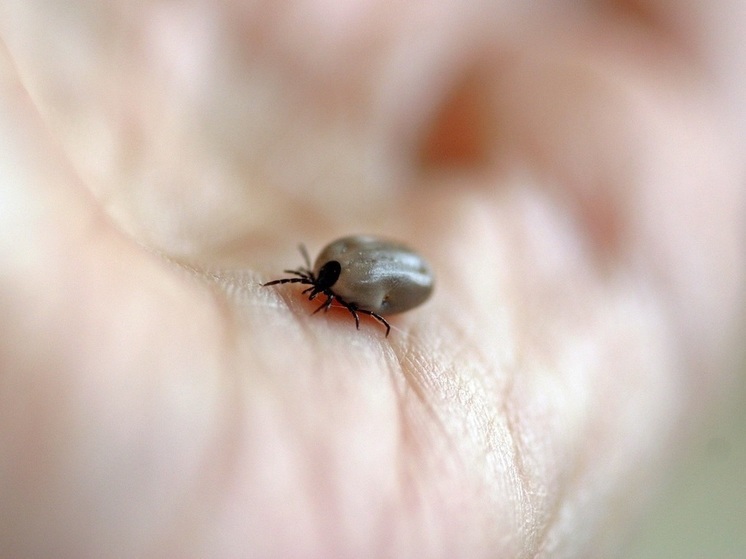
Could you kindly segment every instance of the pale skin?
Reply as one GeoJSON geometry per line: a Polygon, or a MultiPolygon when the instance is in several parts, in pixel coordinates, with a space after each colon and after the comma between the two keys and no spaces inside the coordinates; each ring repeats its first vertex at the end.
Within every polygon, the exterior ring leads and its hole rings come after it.
{"type": "Polygon", "coordinates": [[[620,552],[628,525],[659,482],[678,442],[728,387],[727,361],[737,329],[743,267],[744,94],[741,78],[743,13],[733,2],[607,4],[584,13],[577,3],[530,3],[426,3],[340,2],[153,4],[0,2],[0,426],[0,550],[12,557],[271,557],[602,557],[620,552]],[[400,239],[425,254],[438,276],[433,298],[420,308],[393,318],[390,337],[367,316],[358,331],[344,308],[314,315],[299,286],[259,287],[302,264],[296,245],[304,241],[312,255],[337,236],[370,232],[400,239]]]}

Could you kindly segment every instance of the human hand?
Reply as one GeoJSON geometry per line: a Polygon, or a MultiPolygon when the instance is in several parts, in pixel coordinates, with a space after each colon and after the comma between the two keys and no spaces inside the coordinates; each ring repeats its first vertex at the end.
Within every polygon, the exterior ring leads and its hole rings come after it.
{"type": "Polygon", "coordinates": [[[720,366],[738,307],[743,268],[742,225],[743,144],[734,123],[743,117],[727,56],[727,6],[707,5],[713,25],[694,26],[705,6],[632,10],[552,13],[549,7],[446,2],[435,5],[343,4],[61,4],[27,1],[2,5],[2,115],[0,119],[0,306],[3,333],[0,343],[0,547],[6,556],[303,557],[599,557],[611,552],[685,423],[707,399],[727,385],[720,366]],[[358,333],[344,309],[317,316],[295,289],[260,289],[259,284],[300,263],[295,247],[302,240],[313,252],[338,236],[362,232],[386,234],[421,250],[437,271],[436,293],[428,304],[397,318],[387,339],[376,322],[364,320],[358,333]],[[647,17],[642,27],[624,17],[647,17]]]}

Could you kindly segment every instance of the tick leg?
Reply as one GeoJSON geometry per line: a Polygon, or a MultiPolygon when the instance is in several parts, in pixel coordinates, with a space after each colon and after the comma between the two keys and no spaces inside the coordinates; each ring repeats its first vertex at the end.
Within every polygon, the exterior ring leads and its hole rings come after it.
{"type": "Polygon", "coordinates": [[[318,312],[323,309],[325,313],[326,312],[327,312],[331,305],[333,300],[334,300],[334,295],[327,295],[327,300],[318,307],[312,314],[314,314],[318,313],[318,312]]]}
{"type": "Polygon", "coordinates": [[[385,337],[388,337],[390,330],[390,326],[388,322],[381,316],[371,311],[363,310],[357,310],[361,313],[366,314],[374,318],[385,326],[386,330],[385,337]]]}
{"type": "Polygon", "coordinates": [[[275,280],[262,284],[263,287],[266,286],[289,283],[302,283],[307,284],[311,281],[307,278],[285,278],[276,280],[275,280]]]}
{"type": "Polygon", "coordinates": [[[312,279],[307,272],[303,269],[298,269],[300,270],[284,270],[284,273],[290,274],[294,275],[299,276],[304,279],[312,279]]]}
{"type": "Polygon", "coordinates": [[[356,325],[356,329],[360,330],[359,329],[359,319],[358,310],[354,305],[343,302],[343,304],[345,307],[352,315],[355,320],[356,325]]]}
{"type": "Polygon", "coordinates": [[[311,268],[311,264],[309,256],[305,246],[303,243],[300,243],[298,247],[303,257],[306,264],[306,267],[310,272],[311,268]]]}
{"type": "Polygon", "coordinates": [[[316,290],[316,286],[314,285],[310,288],[308,288],[302,292],[304,294],[309,291],[311,291],[311,292],[308,298],[311,302],[320,292],[316,290]]]}

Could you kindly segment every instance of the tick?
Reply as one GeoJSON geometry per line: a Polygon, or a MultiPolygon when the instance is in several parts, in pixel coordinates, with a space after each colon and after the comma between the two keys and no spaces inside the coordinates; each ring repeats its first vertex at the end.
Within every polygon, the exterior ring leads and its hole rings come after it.
{"type": "Polygon", "coordinates": [[[428,299],[433,290],[434,278],[431,268],[421,256],[401,243],[373,236],[355,235],[336,240],[329,244],[321,251],[312,267],[307,251],[302,244],[299,248],[306,266],[284,272],[296,277],[279,279],[263,283],[264,287],[278,284],[295,283],[309,285],[302,293],[312,300],[318,295],[324,295],[327,299],[313,312],[328,311],[334,300],[351,313],[359,330],[359,314],[369,315],[385,326],[387,337],[391,328],[384,316],[404,312],[418,306],[428,299]]]}

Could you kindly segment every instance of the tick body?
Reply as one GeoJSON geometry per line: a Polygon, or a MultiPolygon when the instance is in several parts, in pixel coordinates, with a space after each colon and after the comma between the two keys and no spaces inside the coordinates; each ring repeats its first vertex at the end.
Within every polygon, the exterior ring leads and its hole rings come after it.
{"type": "Polygon", "coordinates": [[[431,294],[434,284],[434,278],[431,268],[423,258],[411,249],[397,242],[372,236],[357,235],[342,238],[330,243],[321,251],[312,267],[307,253],[301,244],[300,250],[307,265],[296,270],[285,270],[285,273],[296,276],[267,282],[263,286],[291,283],[298,283],[310,286],[302,292],[312,301],[318,295],[323,295],[327,298],[314,312],[327,311],[335,300],[351,313],[359,330],[359,314],[370,315],[384,325],[387,337],[391,327],[383,316],[404,312],[422,304],[431,294]]]}

